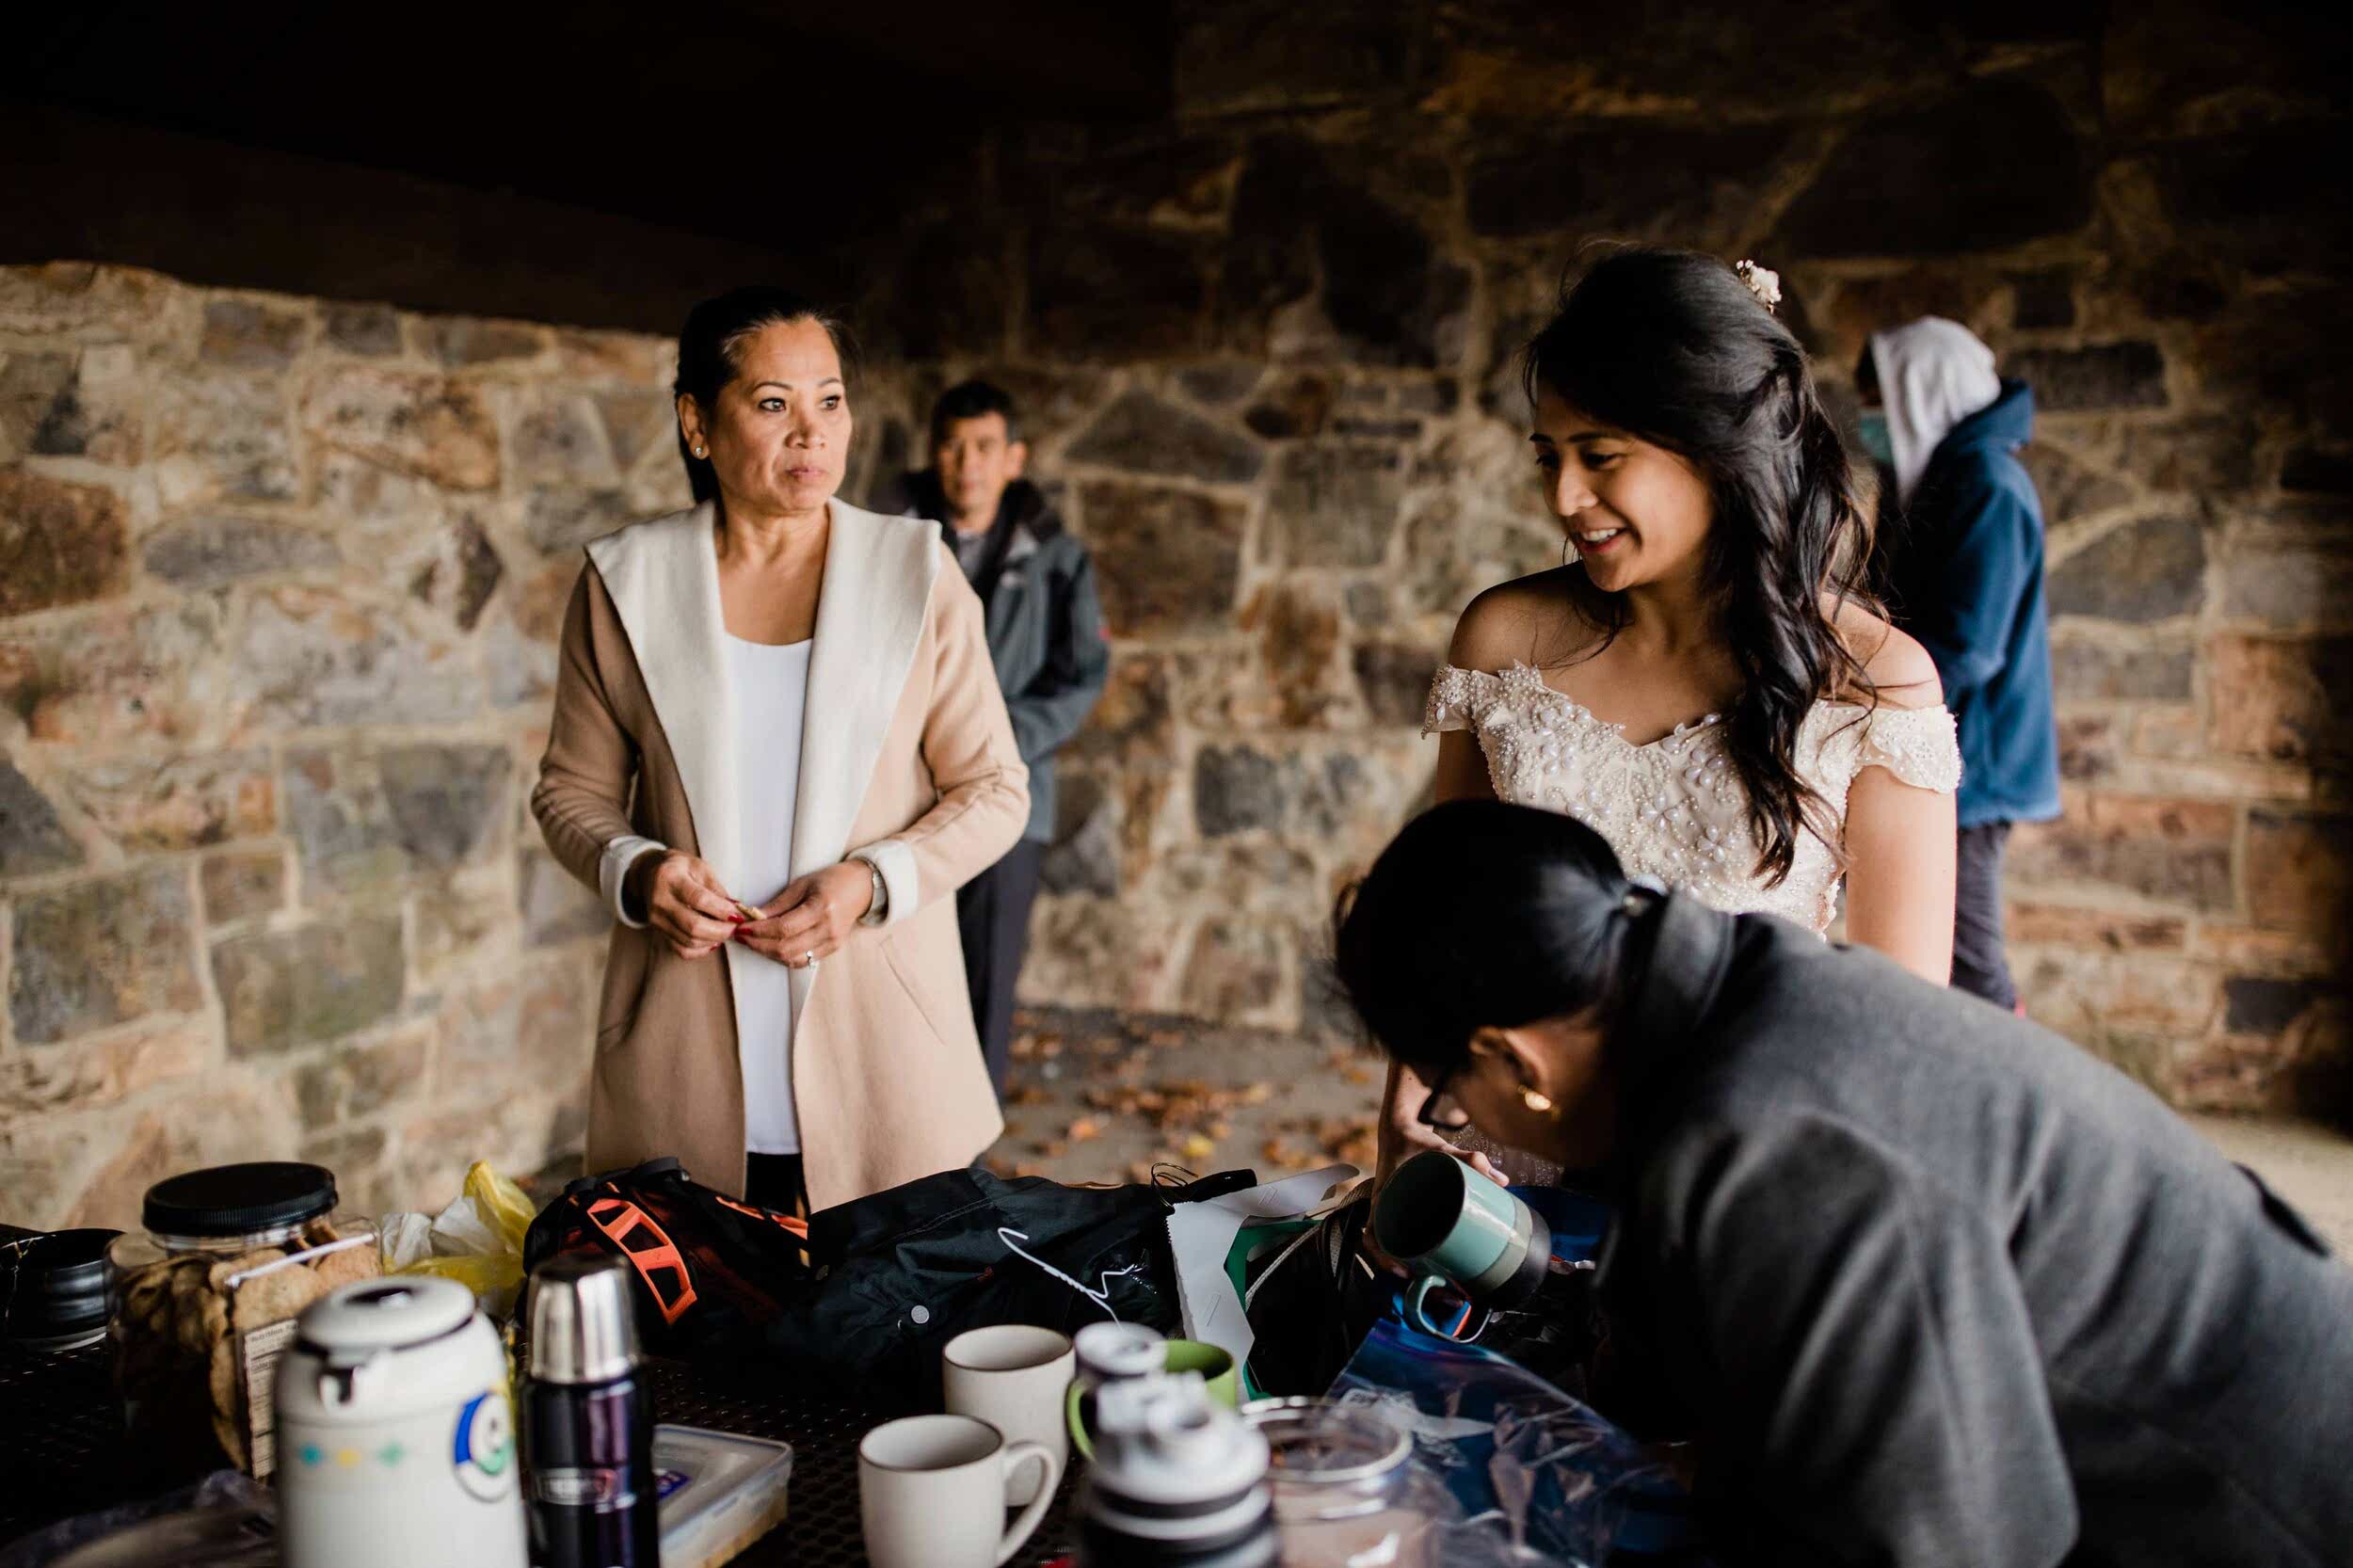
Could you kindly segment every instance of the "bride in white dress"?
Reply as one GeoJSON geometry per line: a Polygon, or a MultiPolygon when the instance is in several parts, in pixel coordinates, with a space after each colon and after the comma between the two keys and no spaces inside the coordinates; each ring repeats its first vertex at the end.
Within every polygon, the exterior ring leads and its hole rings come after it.
{"type": "MultiPolygon", "coordinates": [[[[1845,587],[1845,571],[1864,557],[1865,533],[1839,436],[1818,404],[1801,346],[1769,310],[1779,297],[1772,275],[1684,252],[1630,249],[1593,266],[1527,351],[1533,462],[1567,539],[1563,567],[1488,589],[1465,611],[1430,696],[1426,729],[1441,734],[1436,799],[1486,796],[1573,813],[1605,836],[1630,875],[1687,890],[1725,912],[1766,911],[1825,934],[1845,892],[1846,937],[1943,984],[1950,972],[1958,749],[1932,661],[1845,587]]],[[[1420,1146],[1447,1146],[1445,1115],[1412,1074],[1393,1068],[1381,1123],[1382,1175],[1420,1146]]],[[[1497,1147],[1448,1129],[1491,1176],[1497,1147]]],[[[1514,1179],[1542,1180],[1554,1174],[1509,1161],[1514,1179]]]]}

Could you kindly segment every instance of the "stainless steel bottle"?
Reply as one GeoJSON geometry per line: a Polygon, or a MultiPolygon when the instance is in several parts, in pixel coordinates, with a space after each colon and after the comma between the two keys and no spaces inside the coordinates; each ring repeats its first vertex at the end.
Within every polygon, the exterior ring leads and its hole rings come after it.
{"type": "Polygon", "coordinates": [[[638,1377],[638,1350],[628,1268],[621,1260],[574,1255],[551,1259],[532,1275],[528,1287],[529,1367],[523,1400],[523,1431],[533,1560],[542,1568],[659,1568],[659,1498],[652,1463],[653,1416],[649,1392],[638,1377]]]}

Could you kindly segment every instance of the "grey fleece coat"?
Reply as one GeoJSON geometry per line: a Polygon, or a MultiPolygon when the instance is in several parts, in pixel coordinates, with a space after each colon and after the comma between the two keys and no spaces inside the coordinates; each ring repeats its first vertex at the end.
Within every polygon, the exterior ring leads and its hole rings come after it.
{"type": "Polygon", "coordinates": [[[1997,1565],[2341,1565],[2353,1561],[2353,1277],[2296,1214],[2146,1092],[2061,1038],[1962,994],[1923,983],[1868,951],[1833,948],[1769,916],[1721,916],[1674,895],[1660,914],[1655,958],[1632,1000],[1629,1079],[1609,1176],[1624,1216],[1601,1265],[1602,1299],[1700,1438],[1701,1489],[1726,1562],[1997,1565]]]}
{"type": "MultiPolygon", "coordinates": [[[[1048,843],[1054,838],[1059,796],[1053,756],[1081,727],[1101,696],[1112,664],[1090,554],[1034,486],[1022,479],[1009,486],[990,537],[991,552],[973,585],[983,600],[988,647],[1023,761],[1028,765],[1031,810],[1024,840],[1048,843]]],[[[885,485],[874,502],[876,511],[939,520],[947,515],[936,474],[927,469],[885,485]]],[[[943,538],[953,536],[942,521],[943,538]]]]}

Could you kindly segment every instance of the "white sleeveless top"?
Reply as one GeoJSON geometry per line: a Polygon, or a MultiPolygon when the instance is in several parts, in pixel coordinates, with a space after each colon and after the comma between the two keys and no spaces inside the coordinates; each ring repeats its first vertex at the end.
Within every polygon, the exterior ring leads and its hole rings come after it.
{"type": "MultiPolygon", "coordinates": [[[[1430,693],[1423,733],[1467,729],[1477,736],[1498,798],[1575,815],[1607,839],[1628,874],[1689,893],[1726,913],[1769,912],[1823,934],[1837,915],[1841,877],[1833,849],[1811,832],[1800,833],[1789,875],[1769,888],[1756,871],[1759,845],[1750,827],[1743,786],[1724,752],[1714,713],[1642,746],[1545,682],[1539,670],[1517,663],[1499,674],[1446,666],[1439,671],[1430,693]]],[[[1843,823],[1849,787],[1862,770],[1884,766],[1906,783],[1947,793],[1957,790],[1961,768],[1953,718],[1943,706],[1905,710],[1823,701],[1802,720],[1795,749],[1795,767],[1843,823]]]]}
{"type": "MultiPolygon", "coordinates": [[[[730,893],[746,904],[765,904],[790,882],[803,722],[811,641],[781,646],[752,643],[726,634],[727,674],[739,723],[733,739],[743,871],[730,893]]],[[[761,1154],[796,1154],[800,1149],[791,1072],[793,1015],[789,968],[732,942],[725,950],[739,982],[735,990],[746,1150],[761,1154]]]]}

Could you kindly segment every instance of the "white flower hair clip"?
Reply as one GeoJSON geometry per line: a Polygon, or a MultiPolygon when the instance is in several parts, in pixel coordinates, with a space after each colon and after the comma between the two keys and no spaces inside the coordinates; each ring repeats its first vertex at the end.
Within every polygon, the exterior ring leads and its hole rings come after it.
{"type": "Polygon", "coordinates": [[[1744,258],[1734,265],[1734,271],[1743,284],[1769,312],[1776,312],[1783,296],[1779,274],[1744,258]]]}

